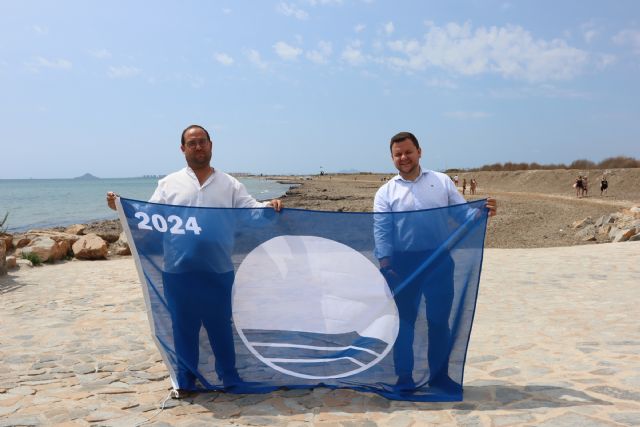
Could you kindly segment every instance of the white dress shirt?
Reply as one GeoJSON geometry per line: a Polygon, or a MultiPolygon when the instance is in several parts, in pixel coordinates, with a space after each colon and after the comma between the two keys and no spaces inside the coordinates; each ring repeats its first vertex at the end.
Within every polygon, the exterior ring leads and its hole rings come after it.
{"type": "MultiPolygon", "coordinates": [[[[209,223],[213,217],[216,222],[215,227],[207,227],[205,231],[196,236],[189,235],[192,240],[193,245],[185,245],[183,240],[185,235],[166,233],[163,242],[164,249],[163,270],[172,273],[179,273],[192,269],[194,265],[201,270],[222,273],[233,271],[232,255],[236,220],[244,215],[218,211],[209,213],[209,223]]],[[[186,167],[159,180],[157,187],[149,202],[169,205],[206,208],[262,208],[268,206],[268,202],[258,202],[248,193],[244,185],[235,178],[221,171],[214,171],[202,185],[191,168],[186,167]]],[[[198,217],[198,223],[202,226],[207,223],[206,216],[198,217]]],[[[251,217],[260,217],[261,213],[251,212],[251,217]]],[[[199,211],[193,211],[194,216],[204,215],[199,211]]]]}
{"type": "MultiPolygon", "coordinates": [[[[390,256],[396,251],[414,251],[433,250],[449,234],[448,214],[435,212],[428,213],[416,213],[404,215],[374,215],[375,256],[379,259],[390,256]],[[424,222],[428,216],[430,222],[427,227],[424,222]]],[[[414,181],[408,181],[397,175],[379,189],[375,195],[374,204],[374,212],[384,213],[412,211],[438,208],[467,203],[454,184],[446,174],[428,170],[422,170],[414,181]]]]}
{"type": "Polygon", "coordinates": [[[201,186],[197,177],[191,168],[186,167],[181,170],[168,175],[160,180],[156,189],[149,202],[195,207],[242,208],[258,208],[268,206],[268,202],[258,202],[248,193],[244,185],[235,178],[223,172],[215,170],[201,186]]]}

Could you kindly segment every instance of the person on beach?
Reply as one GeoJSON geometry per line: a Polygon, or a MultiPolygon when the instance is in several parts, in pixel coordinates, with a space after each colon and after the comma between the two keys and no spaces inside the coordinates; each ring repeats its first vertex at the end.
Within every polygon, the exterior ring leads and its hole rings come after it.
{"type": "Polygon", "coordinates": [[[603,175],[601,179],[601,188],[600,186],[601,196],[602,196],[606,195],[608,187],[608,183],[606,175],[603,175]]]}
{"type": "MultiPolygon", "coordinates": [[[[423,273],[394,296],[400,317],[400,327],[394,347],[394,363],[397,380],[395,387],[401,391],[410,391],[416,387],[413,377],[414,356],[413,352],[414,328],[422,295],[425,299],[428,328],[428,361],[430,369],[428,385],[451,391],[458,391],[460,386],[449,377],[447,369],[449,363],[447,352],[442,350],[451,339],[448,317],[453,303],[454,289],[453,277],[454,261],[449,255],[435,267],[450,279],[442,283],[429,283],[423,273]]],[[[399,212],[442,207],[467,203],[447,174],[422,169],[419,162],[422,152],[417,138],[410,132],[400,132],[390,139],[391,158],[399,174],[380,187],[375,196],[373,212],[399,212]]],[[[380,269],[392,289],[401,284],[406,277],[410,276],[434,250],[404,250],[384,243],[391,242],[398,224],[388,224],[383,217],[374,218],[374,237],[376,241],[376,256],[379,261],[380,269]]],[[[490,217],[496,214],[496,200],[488,197],[486,205],[490,217]]]]}
{"type": "Polygon", "coordinates": [[[465,195],[467,185],[467,181],[466,178],[463,178],[462,187],[462,194],[465,195]]]}
{"type": "Polygon", "coordinates": [[[477,181],[474,179],[476,178],[472,178],[470,182],[470,190],[472,195],[475,195],[477,186],[477,181]]]}
{"type": "Polygon", "coordinates": [[[576,179],[574,183],[574,188],[576,188],[576,197],[581,197],[583,186],[583,180],[582,175],[579,175],[576,179]]]}
{"type": "Polygon", "coordinates": [[[453,178],[454,183],[456,187],[458,187],[459,179],[458,175],[455,175],[453,178]]]}
{"type": "MultiPolygon", "coordinates": [[[[177,367],[178,398],[183,391],[194,390],[199,356],[199,332],[203,324],[208,333],[215,359],[216,373],[225,386],[234,386],[241,382],[235,364],[235,354],[231,321],[232,314],[230,309],[220,309],[220,307],[231,307],[231,303],[219,304],[221,300],[231,300],[234,278],[233,264],[229,262],[229,271],[213,271],[163,272],[164,293],[171,315],[177,367]]],[[[271,207],[278,212],[283,206],[282,200],[274,199],[268,202],[257,202],[247,191],[244,185],[233,177],[211,166],[212,150],[212,141],[206,129],[198,125],[191,125],[182,132],[180,148],[185,157],[186,167],[161,179],[149,202],[176,205],[200,207],[251,208],[271,207]]],[[[116,193],[107,192],[107,206],[115,210],[116,193]]]]}

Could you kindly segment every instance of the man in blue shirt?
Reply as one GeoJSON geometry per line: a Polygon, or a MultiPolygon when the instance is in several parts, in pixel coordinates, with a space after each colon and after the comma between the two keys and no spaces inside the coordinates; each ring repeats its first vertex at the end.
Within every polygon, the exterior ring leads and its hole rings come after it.
{"type": "MultiPolygon", "coordinates": [[[[421,274],[394,295],[400,316],[400,327],[394,347],[394,366],[398,377],[396,388],[409,391],[416,387],[413,376],[414,361],[413,348],[415,324],[422,294],[425,298],[428,335],[429,386],[441,388],[446,391],[457,391],[461,386],[448,376],[449,353],[451,337],[449,320],[454,294],[454,261],[448,254],[433,267],[435,274],[446,279],[437,283],[429,283],[425,274],[421,274]]],[[[417,138],[409,132],[400,132],[390,140],[391,157],[398,174],[377,191],[374,202],[374,212],[401,212],[437,208],[466,203],[449,177],[439,172],[420,169],[421,150],[417,138]]],[[[400,285],[437,248],[430,246],[441,239],[436,236],[422,235],[436,230],[447,231],[445,223],[442,227],[419,227],[408,216],[395,218],[391,215],[380,215],[375,218],[374,234],[376,243],[375,255],[379,260],[381,269],[392,289],[400,285]]],[[[496,199],[488,198],[486,205],[490,217],[496,214],[496,199]]]]}

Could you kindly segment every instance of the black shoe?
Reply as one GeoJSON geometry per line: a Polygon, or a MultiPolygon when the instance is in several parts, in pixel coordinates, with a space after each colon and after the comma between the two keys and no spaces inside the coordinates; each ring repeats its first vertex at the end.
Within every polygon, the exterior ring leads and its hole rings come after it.
{"type": "Polygon", "coordinates": [[[173,389],[170,394],[171,398],[174,399],[179,399],[177,400],[188,398],[193,396],[198,393],[197,392],[183,389],[173,389]]]}

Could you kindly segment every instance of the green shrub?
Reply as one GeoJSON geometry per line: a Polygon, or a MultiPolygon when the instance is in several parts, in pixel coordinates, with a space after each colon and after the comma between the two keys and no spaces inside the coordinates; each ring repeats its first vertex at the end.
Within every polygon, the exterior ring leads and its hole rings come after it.
{"type": "Polygon", "coordinates": [[[41,259],[37,254],[31,252],[29,253],[22,253],[22,258],[25,259],[29,260],[35,266],[41,265],[42,264],[42,260],[41,259]]]}

